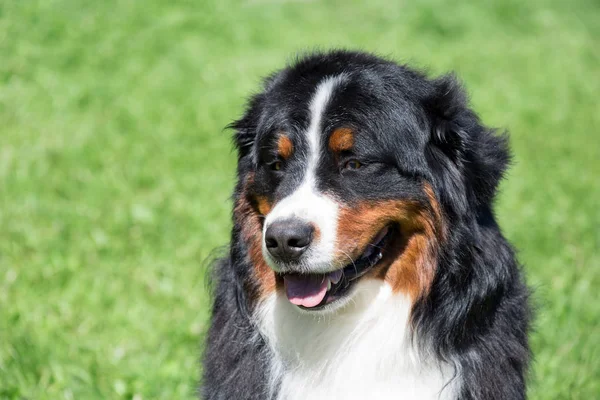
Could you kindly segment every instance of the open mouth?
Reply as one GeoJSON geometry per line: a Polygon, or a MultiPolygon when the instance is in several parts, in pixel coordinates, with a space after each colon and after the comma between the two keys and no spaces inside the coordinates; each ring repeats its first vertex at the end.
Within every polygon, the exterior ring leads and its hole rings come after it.
{"type": "Polygon", "coordinates": [[[343,297],[358,279],[363,276],[380,262],[383,257],[384,249],[394,231],[391,227],[386,227],[377,234],[360,257],[343,268],[324,274],[308,274],[286,273],[283,277],[286,294],[291,303],[303,309],[310,310],[318,310],[343,297]]]}

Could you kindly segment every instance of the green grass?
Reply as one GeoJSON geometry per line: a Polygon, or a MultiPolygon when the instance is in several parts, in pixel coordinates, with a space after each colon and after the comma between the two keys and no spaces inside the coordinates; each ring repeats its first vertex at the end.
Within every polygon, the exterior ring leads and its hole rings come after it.
{"type": "Polygon", "coordinates": [[[198,359],[208,316],[204,260],[228,239],[234,167],[229,135],[221,129],[241,112],[244,99],[258,87],[259,77],[281,66],[297,51],[340,46],[370,50],[440,73],[454,69],[465,82],[485,123],[510,129],[516,161],[502,190],[497,209],[504,231],[520,251],[539,309],[532,341],[535,358],[530,380],[530,399],[600,399],[600,21],[600,4],[596,1],[487,1],[453,2],[430,0],[416,2],[272,0],[223,1],[144,0],[0,0],[0,399],[193,399],[200,368],[198,359]]]}

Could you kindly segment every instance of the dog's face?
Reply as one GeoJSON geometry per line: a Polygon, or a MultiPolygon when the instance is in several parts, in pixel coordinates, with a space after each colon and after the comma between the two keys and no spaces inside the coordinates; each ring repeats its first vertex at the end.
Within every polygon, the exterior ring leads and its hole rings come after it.
{"type": "MultiPolygon", "coordinates": [[[[446,228],[439,197],[440,187],[456,186],[457,190],[448,189],[444,195],[458,204],[469,201],[469,193],[462,180],[459,162],[461,141],[459,137],[446,138],[444,110],[440,110],[440,104],[449,101],[439,92],[448,89],[447,81],[441,88],[421,75],[394,64],[368,56],[345,53],[309,58],[279,73],[268,80],[262,93],[253,98],[245,116],[233,125],[238,129],[237,142],[240,154],[240,183],[235,216],[254,268],[253,273],[261,294],[277,290],[285,292],[290,302],[305,310],[332,310],[340,307],[351,298],[353,287],[363,279],[377,279],[387,282],[394,290],[415,299],[425,296],[435,275],[437,253],[446,228]]],[[[463,104],[449,104],[459,108],[463,104]]]]}

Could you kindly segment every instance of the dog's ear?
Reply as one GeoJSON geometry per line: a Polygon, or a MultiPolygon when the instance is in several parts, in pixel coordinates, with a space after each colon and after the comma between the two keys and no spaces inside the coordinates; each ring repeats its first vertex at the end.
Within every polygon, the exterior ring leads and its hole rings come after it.
{"type": "Polygon", "coordinates": [[[235,131],[233,139],[237,150],[239,159],[246,157],[250,153],[257,136],[257,123],[256,119],[259,114],[260,105],[262,101],[262,95],[260,94],[252,97],[248,102],[243,116],[239,119],[234,121],[227,126],[227,128],[236,130],[235,131]]]}
{"type": "Polygon", "coordinates": [[[510,161],[510,155],[508,147],[508,138],[506,134],[497,134],[496,130],[485,127],[481,124],[477,115],[469,108],[467,95],[454,75],[447,75],[433,81],[433,90],[426,98],[424,104],[428,118],[431,122],[429,143],[427,149],[427,159],[434,173],[434,178],[438,186],[444,186],[440,193],[447,197],[446,201],[452,205],[458,212],[465,212],[473,207],[489,205],[493,199],[498,185],[510,161]]]}

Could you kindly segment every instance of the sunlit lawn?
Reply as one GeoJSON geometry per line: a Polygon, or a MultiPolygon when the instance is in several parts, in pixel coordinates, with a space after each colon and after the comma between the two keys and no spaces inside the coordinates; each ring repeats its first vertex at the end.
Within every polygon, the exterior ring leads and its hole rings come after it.
{"type": "Polygon", "coordinates": [[[535,355],[530,388],[531,399],[600,399],[600,37],[600,4],[596,1],[489,1],[451,2],[431,0],[417,2],[351,1],[143,1],[0,0],[0,399],[193,399],[200,369],[199,360],[209,301],[205,283],[206,261],[212,250],[227,243],[230,224],[230,196],[234,175],[234,155],[225,125],[241,113],[243,99],[258,87],[259,77],[281,66],[297,51],[340,46],[370,50],[429,69],[433,75],[453,69],[464,80],[485,123],[509,129],[516,160],[498,202],[498,215],[505,232],[519,250],[539,309],[532,341],[535,355]]]}

